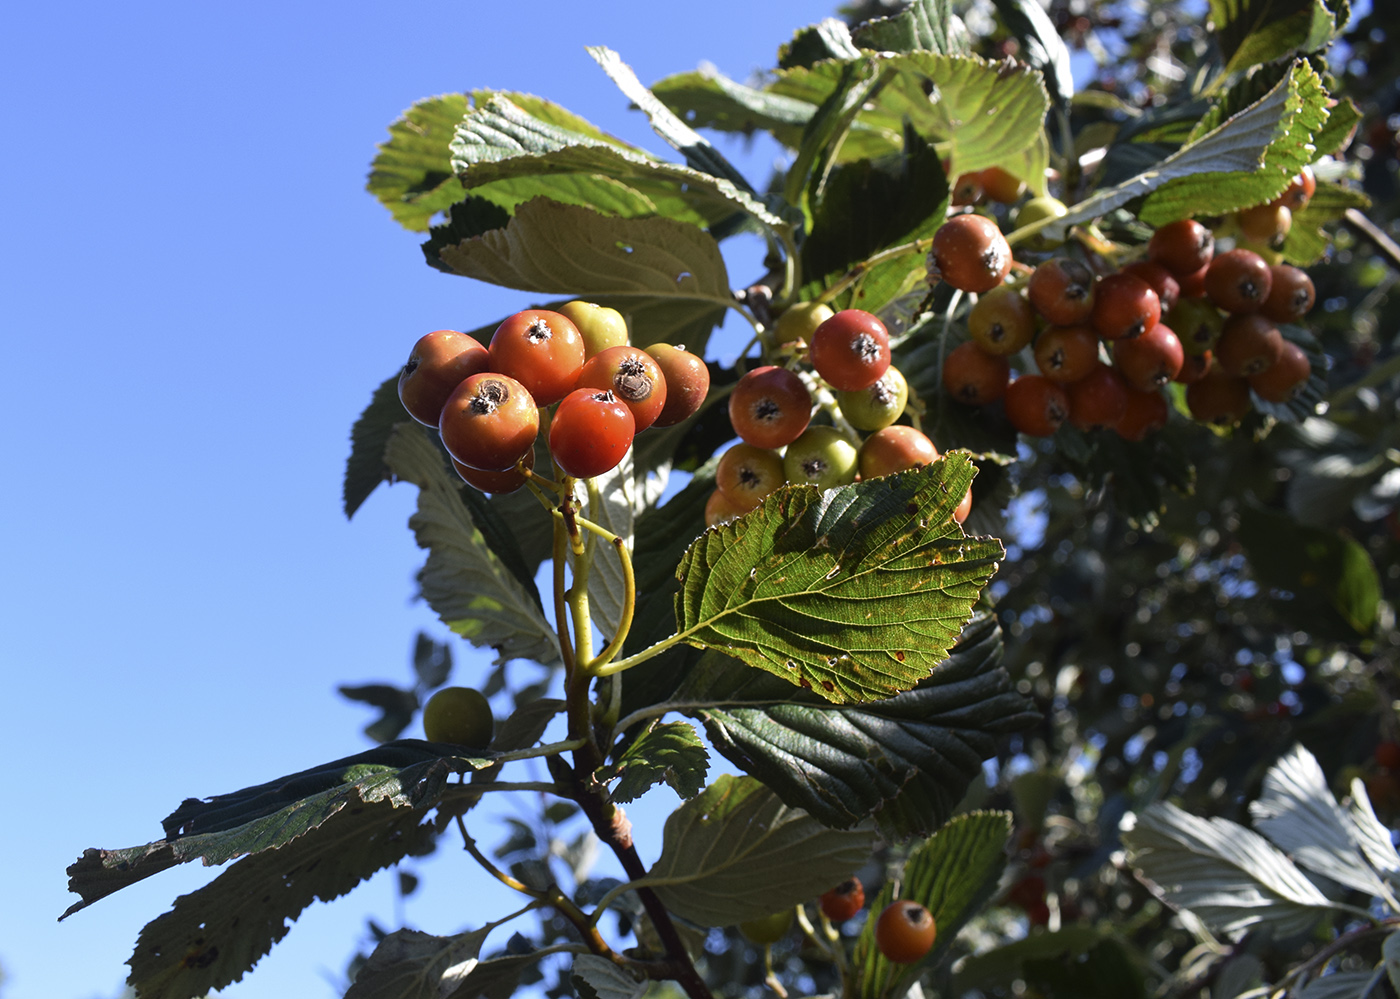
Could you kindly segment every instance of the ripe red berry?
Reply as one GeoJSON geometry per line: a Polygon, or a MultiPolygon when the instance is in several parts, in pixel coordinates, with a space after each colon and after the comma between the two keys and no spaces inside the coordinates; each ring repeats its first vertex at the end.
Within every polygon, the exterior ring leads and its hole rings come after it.
{"type": "Polygon", "coordinates": [[[438,429],[444,446],[453,457],[470,467],[491,471],[503,471],[511,468],[531,449],[538,434],[539,414],[532,396],[519,382],[508,376],[492,372],[483,372],[467,378],[453,392],[444,405],[438,429]]]}
{"type": "Polygon", "coordinates": [[[852,877],[820,896],[820,906],[823,913],[828,919],[837,924],[843,923],[854,917],[864,906],[865,894],[860,878],[852,877]]]}
{"type": "Polygon", "coordinates": [[[1095,288],[1091,319],[1095,331],[1106,340],[1132,339],[1141,335],[1158,323],[1161,317],[1160,301],[1155,291],[1142,279],[1130,274],[1120,272],[1103,278],[1095,288]]]}
{"type": "Polygon", "coordinates": [[[1281,204],[1269,203],[1246,208],[1236,213],[1235,220],[1243,237],[1248,241],[1277,248],[1282,245],[1282,240],[1291,229],[1292,217],[1291,210],[1281,204]]]}
{"type": "Polygon", "coordinates": [[[659,343],[646,347],[646,352],[656,361],[661,370],[666,387],[665,403],[652,425],[659,427],[668,427],[679,423],[696,413],[703,404],[709,391],[710,379],[708,367],[700,357],[685,350],[684,346],[659,343]]]}
{"type": "Polygon", "coordinates": [[[1011,248],[995,223],[985,217],[974,214],[965,214],[952,217],[935,232],[929,254],[929,263],[947,283],[965,292],[983,293],[999,285],[1009,272],[1012,260],[1011,248]]]}
{"type": "Polygon", "coordinates": [[[1284,340],[1278,357],[1274,364],[1260,372],[1247,376],[1250,387],[1260,398],[1273,403],[1287,403],[1296,397],[1306,387],[1311,376],[1311,364],[1305,352],[1295,343],[1284,340]]]}
{"type": "Polygon", "coordinates": [[[1271,289],[1259,311],[1267,318],[1279,323],[1296,323],[1313,308],[1315,297],[1315,287],[1310,277],[1301,269],[1288,264],[1271,265],[1271,289]]]}
{"type": "Polygon", "coordinates": [[[987,200],[1009,205],[1016,203],[1026,190],[1026,184],[1019,178],[1000,167],[994,166],[980,171],[977,175],[987,200]]]}
{"type": "Polygon", "coordinates": [[[764,448],[780,448],[792,442],[805,430],[810,420],[812,405],[810,394],[800,378],[788,369],[771,365],[757,368],[745,374],[736,385],[729,398],[729,415],[735,431],[745,442],[764,448]]]}
{"type": "Polygon", "coordinates": [[[1032,306],[1051,324],[1063,326],[1085,323],[1091,318],[1094,304],[1094,275],[1086,265],[1076,260],[1061,257],[1050,259],[1038,265],[1027,282],[1027,295],[1032,306]]]}
{"type": "Polygon", "coordinates": [[[958,506],[954,510],[952,516],[953,521],[959,524],[965,522],[970,513],[972,508],[973,496],[970,485],[958,506]]]}
{"type": "Polygon", "coordinates": [[[1162,265],[1179,278],[1200,270],[1211,262],[1214,250],[1214,236],[1208,228],[1192,219],[1183,219],[1160,227],[1153,234],[1148,243],[1148,259],[1162,265]]]}
{"type": "Polygon", "coordinates": [[[418,423],[437,428],[445,402],[456,387],[469,376],[487,370],[489,355],[485,347],[469,336],[454,330],[439,330],[427,334],[416,342],[399,377],[398,394],[405,409],[418,423]]]}
{"type": "Polygon", "coordinates": [[[574,322],[561,314],[546,310],[527,310],[512,315],[502,322],[493,335],[489,349],[492,370],[513,377],[528,389],[539,407],[549,406],[572,391],[585,359],[585,344],[574,322]]]}
{"type": "Polygon", "coordinates": [[[1132,275],[1146,282],[1158,296],[1163,315],[1175,306],[1180,297],[1181,290],[1179,281],[1169,270],[1160,264],[1149,260],[1141,260],[1126,265],[1121,269],[1121,273],[1132,275]]]}
{"type": "Polygon", "coordinates": [[[1066,386],[1066,393],[1069,400],[1069,422],[1080,430],[1115,427],[1123,417],[1127,406],[1128,385],[1118,371],[1100,362],[1083,378],[1066,386]]]}
{"type": "Polygon", "coordinates": [[[549,448],[554,461],[566,474],[575,478],[588,478],[604,474],[617,466],[630,448],[634,435],[634,421],[629,408],[609,391],[590,388],[572,390],[560,403],[549,426],[549,448]]]}
{"type": "Polygon", "coordinates": [[[891,357],[888,333],[883,323],[871,313],[856,309],[848,309],[837,313],[820,325],[813,334],[810,345],[810,361],[821,377],[837,390],[854,391],[868,387],[877,381],[889,366],[891,357]]]}
{"type": "Polygon", "coordinates": [[[716,468],[715,487],[727,497],[731,505],[741,513],[754,509],[769,495],[786,482],[783,457],[776,451],[741,442],[729,448],[722,456],[716,468]]]}
{"type": "Polygon", "coordinates": [[[1068,398],[1061,384],[1039,375],[1022,375],[1007,386],[1004,403],[1008,419],[1019,432],[1034,436],[1047,437],[1053,435],[1068,417],[1069,407],[1068,398]]]}
{"type": "Polygon", "coordinates": [[[1272,203],[1286,208],[1293,212],[1297,212],[1305,208],[1316,191],[1316,181],[1314,173],[1311,167],[1305,165],[1297,176],[1295,176],[1283,193],[1272,203]]]}
{"type": "Polygon", "coordinates": [[[1214,257],[1204,277],[1207,296],[1218,307],[1230,313],[1248,313],[1257,311],[1268,297],[1271,289],[1272,278],[1269,266],[1258,254],[1246,249],[1236,248],[1214,257]]]}
{"type": "Polygon", "coordinates": [[[893,425],[870,434],[863,443],[858,453],[858,469],[862,479],[870,479],[929,464],[938,459],[938,451],[929,438],[917,429],[904,425],[893,425]]]}
{"type": "Polygon", "coordinates": [[[1278,329],[1268,319],[1256,314],[1231,315],[1225,323],[1223,332],[1214,349],[1217,361],[1226,374],[1242,377],[1257,375],[1271,367],[1280,358],[1284,341],[1278,329]]]}
{"type": "MultiPolygon", "coordinates": [[[[529,477],[515,466],[502,471],[476,469],[466,465],[452,457],[453,465],[458,474],[466,483],[483,492],[495,494],[507,494],[515,491],[524,486],[529,477]]],[[[533,447],[522,456],[525,469],[533,469],[535,461],[535,452],[533,447]]]]}
{"type": "Polygon", "coordinates": [[[1066,383],[1076,381],[1088,374],[1099,361],[1099,340],[1092,329],[1084,325],[1052,326],[1043,331],[1035,343],[1034,353],[1037,365],[1043,375],[1055,382],[1066,383]]]}
{"type": "Polygon", "coordinates": [[[652,425],[663,410],[667,395],[667,386],[660,367],[652,356],[639,348],[624,345],[606,348],[589,359],[580,370],[576,383],[576,388],[592,388],[611,391],[632,413],[637,433],[652,425]]]}
{"type": "Polygon", "coordinates": [[[1209,349],[1201,353],[1195,354],[1188,353],[1184,355],[1182,368],[1173,379],[1174,382],[1188,385],[1200,380],[1211,370],[1214,362],[1213,354],[1209,349]]]}
{"type": "Polygon", "coordinates": [[[738,518],[748,511],[740,507],[731,500],[720,489],[714,489],[707,500],[704,512],[706,527],[714,527],[738,518]]]}
{"type": "Polygon", "coordinates": [[[876,924],[875,935],[876,945],[886,959],[896,963],[906,964],[915,962],[928,953],[936,939],[936,926],[934,918],[924,906],[912,900],[905,899],[894,902],[881,913],[876,924]]]}
{"type": "Polygon", "coordinates": [[[1146,332],[1135,339],[1116,340],[1113,347],[1114,364],[1124,376],[1130,386],[1140,392],[1151,392],[1175,378],[1184,363],[1184,350],[1173,330],[1158,322],[1146,332]]]}
{"type": "Polygon", "coordinates": [[[951,351],[945,359],[942,374],[942,382],[945,388],[955,399],[966,404],[980,406],[996,401],[1004,394],[1010,375],[1009,365],[1004,357],[986,353],[975,342],[967,341],[951,351]]]}

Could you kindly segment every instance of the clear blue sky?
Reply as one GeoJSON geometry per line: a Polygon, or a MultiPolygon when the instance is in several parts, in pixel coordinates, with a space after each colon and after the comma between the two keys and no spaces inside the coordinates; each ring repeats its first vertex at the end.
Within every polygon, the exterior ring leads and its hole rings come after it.
{"type": "MultiPolygon", "coordinates": [[[[13,7],[0,43],[4,145],[0,234],[0,455],[0,671],[4,697],[3,754],[13,779],[0,810],[0,959],[3,999],[85,999],[118,995],[139,927],[216,873],[193,865],[158,875],[57,924],[68,903],[65,869],[86,846],[127,847],[159,837],[159,821],[185,797],[230,791],[365,748],[366,713],[333,693],[337,683],[406,679],[413,632],[448,633],[410,594],[421,555],[406,527],[414,490],[381,490],[349,524],[340,513],[340,484],[351,422],[421,333],[448,325],[467,329],[528,304],[530,296],[472,284],[426,268],[413,235],[397,228],[362,186],[384,128],[416,98],[482,86],[548,95],[623,138],[669,153],[583,51],[585,43],[613,45],[648,82],[709,60],[737,79],[766,64],[793,29],[832,13],[826,0],[391,5],[359,3],[50,3],[13,7]]],[[[368,917],[396,926],[391,880],[383,875],[335,904],[314,906],[251,976],[224,993],[239,998],[328,996],[368,917]]],[[[426,869],[427,889],[408,903],[407,920],[425,930],[450,933],[507,910],[454,850],[426,869]]],[[[458,681],[479,679],[486,662],[458,643],[458,681]]],[[[645,799],[657,814],[675,801],[664,787],[645,799]]],[[[654,856],[660,829],[638,831],[645,856],[654,856]]]]}

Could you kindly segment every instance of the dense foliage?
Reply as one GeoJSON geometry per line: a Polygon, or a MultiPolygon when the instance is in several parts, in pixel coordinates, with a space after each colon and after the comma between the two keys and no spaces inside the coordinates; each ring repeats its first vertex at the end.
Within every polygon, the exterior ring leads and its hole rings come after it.
{"type": "MultiPolygon", "coordinates": [[[[397,928],[352,964],[348,998],[672,994],[897,996],[921,984],[941,995],[1358,997],[1399,990],[1400,636],[1400,250],[1390,238],[1400,200],[1393,11],[1352,16],[1346,0],[1225,0],[1149,3],[918,0],[896,10],[868,4],[793,34],[766,75],[743,83],[709,71],[682,72],[647,87],[607,48],[590,53],[678,156],[668,161],[602,133],[573,110],[534,95],[483,90],[422,100],[392,124],[368,185],[439,271],[521,290],[521,308],[556,310],[580,298],[622,314],[633,345],[682,344],[699,356],[728,312],[752,323],[753,342],[733,366],[709,361],[709,393],[697,414],[638,433],[621,464],[579,481],[551,465],[588,438],[540,435],[527,462],[493,464],[529,484],[491,497],[461,482],[437,433],[406,413],[392,372],[356,424],[344,486],[347,516],[384,482],[420,491],[410,530],[427,553],[420,593],[455,634],[498,655],[470,714],[458,728],[440,700],[425,740],[399,738],[453,672],[450,647],[420,635],[412,684],[343,688],[378,711],[371,750],[225,796],[187,800],[164,821],[164,838],[126,850],[89,850],[69,870],[78,908],[191,859],[229,866],[143,930],[130,963],[137,995],[181,999],[225,986],[249,970],[307,905],[450,843],[522,895],[522,909],[470,930],[397,928]],[[1152,234],[1188,217],[1263,260],[1306,270],[1317,305],[1272,334],[1308,360],[1280,399],[1256,382],[1241,411],[1206,420],[1190,387],[1167,376],[1152,380],[1161,426],[1128,434],[1115,418],[1088,417],[1073,382],[1043,436],[1008,398],[964,392],[961,344],[985,342],[972,309],[998,283],[1017,296],[1046,261],[1073,260],[1097,280],[1149,257],[1152,234]],[[767,364],[798,373],[833,437],[860,447],[840,373],[779,324],[814,303],[877,314],[909,393],[893,414],[925,432],[944,457],[886,476],[781,486],[735,520],[706,515],[721,457],[741,427],[727,399],[767,364]],[[949,217],[1004,233],[1015,260],[978,291],[962,284],[963,255],[939,256],[949,217]],[[662,783],[683,800],[666,824],[658,863],[642,865],[622,806],[662,783]],[[893,962],[876,920],[896,899],[922,903],[938,928],[924,955],[893,962]],[[769,134],[788,152],[784,173],[745,179],[702,133],[769,134]],[[488,857],[474,806],[515,791],[547,804],[488,857]],[[741,232],[766,241],[765,274],[730,275],[722,247],[741,232]],[[1306,168],[1317,184],[1262,240],[1248,211],[1283,199],[1306,168]],[[833,922],[818,898],[857,874],[865,907],[833,922]],[[589,877],[583,857],[594,837],[615,853],[628,880],[589,877]],[[549,780],[521,780],[515,762],[544,759],[549,780]],[[743,775],[706,780],[713,753],[743,775]],[[1072,60],[1095,69],[1076,89],[1072,60]],[[971,483],[971,515],[954,512],[971,483]]],[[[1125,335],[1095,319],[1092,351],[1127,371],[1125,335]]],[[[1003,365],[1025,377],[1038,371],[1029,331],[1003,365]]],[[[506,316],[482,316],[471,336],[487,345],[506,316]]]]}

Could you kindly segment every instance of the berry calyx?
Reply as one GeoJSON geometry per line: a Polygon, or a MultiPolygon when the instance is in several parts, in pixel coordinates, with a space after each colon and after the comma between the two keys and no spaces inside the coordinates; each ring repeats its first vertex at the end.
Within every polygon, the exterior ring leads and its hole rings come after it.
{"type": "Polygon", "coordinates": [[[667,395],[667,385],[659,365],[653,357],[639,348],[623,345],[605,349],[586,362],[580,371],[576,384],[576,388],[593,388],[610,391],[632,412],[636,433],[652,425],[663,410],[667,395]]]}
{"type": "Polygon", "coordinates": [[[868,431],[878,430],[896,422],[903,413],[908,403],[908,382],[898,368],[891,366],[874,384],[862,390],[837,393],[837,400],[846,419],[857,429],[868,431]]]}

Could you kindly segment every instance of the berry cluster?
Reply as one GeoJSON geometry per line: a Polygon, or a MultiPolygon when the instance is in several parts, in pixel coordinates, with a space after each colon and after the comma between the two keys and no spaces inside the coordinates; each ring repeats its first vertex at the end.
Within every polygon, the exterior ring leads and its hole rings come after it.
{"type": "MultiPolygon", "coordinates": [[[[775,338],[790,351],[793,365],[809,362],[815,379],[832,389],[843,420],[855,431],[867,433],[863,440],[830,424],[813,425],[814,399],[805,377],[792,367],[765,364],[742,375],[729,397],[729,417],[740,442],[723,453],[716,471],[716,488],[706,506],[706,522],[712,526],[749,512],[784,483],[810,484],[824,489],[932,463],[939,455],[930,438],[914,427],[895,423],[907,410],[909,387],[899,368],[892,366],[888,330],[876,316],[853,308],[835,314],[828,306],[804,302],[785,311],[776,325],[775,338]]],[[[970,490],[953,516],[961,523],[971,507],[970,490]]]]}
{"type": "Polygon", "coordinates": [[[555,407],[548,419],[548,446],[554,462],[564,475],[582,479],[609,472],[623,459],[637,433],[651,426],[672,426],[697,412],[709,391],[709,372],[702,359],[680,347],[662,343],[643,350],[628,344],[626,323],[617,311],[577,300],[557,311],[525,310],[502,321],[487,347],[457,330],[439,330],[425,335],[415,345],[398,381],[399,398],[413,419],[438,430],[459,474],[467,483],[486,492],[503,493],[520,488],[531,473],[542,411],[555,407]]]}
{"type": "MultiPolygon", "coordinates": [[[[1310,170],[1305,170],[1276,201],[1240,212],[1228,224],[1259,251],[1241,245],[1217,255],[1214,232],[1191,218],[1165,225],[1152,234],[1144,257],[1107,273],[1103,257],[1052,256],[1035,266],[1017,265],[1021,272],[1007,284],[1014,263],[1006,239],[992,220],[971,213],[953,216],[935,233],[929,255],[929,276],[980,296],[966,317],[971,339],[949,352],[942,371],[943,386],[956,400],[976,407],[1003,400],[1007,418],[1019,432],[1050,437],[1065,421],[1082,430],[1109,428],[1128,440],[1140,440],[1166,423],[1170,407],[1161,389],[1172,381],[1185,384],[1185,405],[1195,420],[1227,426],[1238,422],[1252,409],[1254,397],[1269,403],[1288,403],[1306,387],[1313,371],[1306,353],[1280,333],[1279,325],[1298,322],[1311,309],[1316,295],[1310,277],[1298,267],[1265,259],[1288,231],[1292,213],[1306,204],[1316,186],[1310,170]],[[1013,378],[1009,358],[1029,347],[1036,370],[1013,378]]],[[[1026,203],[1017,218],[1021,224],[1064,213],[1063,204],[1042,197],[1026,203]]]]}

